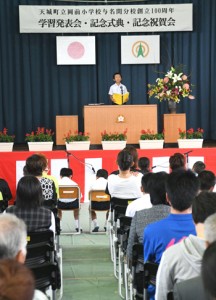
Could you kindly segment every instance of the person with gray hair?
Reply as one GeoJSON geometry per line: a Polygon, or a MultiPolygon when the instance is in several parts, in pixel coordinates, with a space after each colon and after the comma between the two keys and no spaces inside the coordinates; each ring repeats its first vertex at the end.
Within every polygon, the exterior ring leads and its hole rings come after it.
{"type": "Polygon", "coordinates": [[[207,246],[208,246],[214,242],[216,241],[216,213],[214,213],[205,220],[204,225],[204,236],[207,246]]]}
{"type": "MultiPolygon", "coordinates": [[[[173,298],[176,300],[184,299],[185,300],[195,299],[198,300],[208,300],[212,299],[206,292],[205,288],[204,287],[202,276],[201,275],[178,283],[177,283],[174,288],[174,293],[173,298]]],[[[214,213],[207,217],[204,222],[204,237],[207,249],[210,245],[211,245],[216,242],[216,213],[214,213]]],[[[210,193],[210,195],[211,195],[216,193],[210,193]]]]}
{"type": "MultiPolygon", "coordinates": [[[[27,239],[27,229],[24,221],[9,213],[5,214],[0,214],[0,228],[3,228],[3,230],[0,230],[0,259],[13,259],[20,263],[24,263],[25,261],[27,250],[26,251],[27,239]]],[[[47,300],[45,294],[38,290],[35,290],[33,300],[47,300]]]]}
{"type": "Polygon", "coordinates": [[[27,233],[26,225],[25,224],[22,220],[17,218],[15,215],[9,214],[3,214],[1,215],[0,216],[0,228],[4,228],[4,230],[0,230],[0,259],[6,259],[4,258],[13,259],[15,258],[18,262],[24,263],[26,255],[27,233]]]}

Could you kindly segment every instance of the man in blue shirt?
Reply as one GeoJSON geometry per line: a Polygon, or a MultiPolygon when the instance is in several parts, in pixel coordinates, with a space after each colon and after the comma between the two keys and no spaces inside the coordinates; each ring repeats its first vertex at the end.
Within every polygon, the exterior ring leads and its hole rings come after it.
{"type": "MultiPolygon", "coordinates": [[[[172,172],[168,177],[166,185],[167,200],[171,207],[171,211],[170,215],[166,218],[157,222],[152,223],[145,228],[143,237],[144,243],[144,262],[149,261],[153,262],[160,263],[161,257],[164,251],[169,247],[180,241],[191,234],[196,235],[195,227],[193,221],[191,212],[191,208],[192,202],[195,197],[198,193],[199,189],[199,182],[194,173],[190,171],[179,170],[181,171],[172,172]]],[[[150,299],[155,299],[152,295],[150,299]]]]}

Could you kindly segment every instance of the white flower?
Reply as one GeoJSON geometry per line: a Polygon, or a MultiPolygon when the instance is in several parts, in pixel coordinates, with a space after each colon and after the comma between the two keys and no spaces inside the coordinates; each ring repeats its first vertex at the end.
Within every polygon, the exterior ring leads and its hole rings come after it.
{"type": "Polygon", "coordinates": [[[170,95],[171,93],[170,89],[169,91],[168,89],[166,92],[167,95],[170,95]]]}
{"type": "Polygon", "coordinates": [[[181,75],[183,74],[181,73],[177,74],[179,75],[175,74],[173,76],[173,82],[176,83],[178,81],[182,81],[181,75]]]}
{"type": "Polygon", "coordinates": [[[170,71],[165,75],[165,77],[172,78],[173,73],[174,72],[170,71]]]}

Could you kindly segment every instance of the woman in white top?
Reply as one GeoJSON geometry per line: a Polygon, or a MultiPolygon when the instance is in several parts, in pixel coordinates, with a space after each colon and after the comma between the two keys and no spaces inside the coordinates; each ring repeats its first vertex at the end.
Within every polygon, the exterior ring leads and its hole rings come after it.
{"type": "Polygon", "coordinates": [[[133,157],[128,151],[124,150],[120,152],[119,153],[117,159],[118,169],[119,167],[119,174],[117,175],[111,174],[108,178],[108,189],[109,193],[113,199],[113,197],[123,199],[134,199],[138,198],[142,196],[141,187],[141,182],[142,174],[140,173],[135,173],[131,172],[130,167],[132,166],[133,162],[133,157]]]}

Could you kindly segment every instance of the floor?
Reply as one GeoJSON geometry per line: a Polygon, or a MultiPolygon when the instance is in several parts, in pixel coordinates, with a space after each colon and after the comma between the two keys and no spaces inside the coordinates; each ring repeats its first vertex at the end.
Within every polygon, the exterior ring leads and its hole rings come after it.
{"type": "MultiPolygon", "coordinates": [[[[71,212],[63,212],[62,229],[62,233],[60,237],[60,244],[62,248],[63,256],[63,300],[82,300],[86,299],[91,300],[119,300],[120,298],[118,294],[118,284],[113,274],[113,264],[110,259],[108,235],[105,232],[97,234],[89,234],[89,228],[88,203],[82,203],[80,214],[81,225],[83,232],[82,234],[64,235],[64,234],[69,232],[69,230],[74,230],[74,224],[73,217],[71,220],[71,212]]],[[[98,221],[101,229],[103,229],[104,225],[105,214],[101,212],[98,216],[98,221]]]]}

